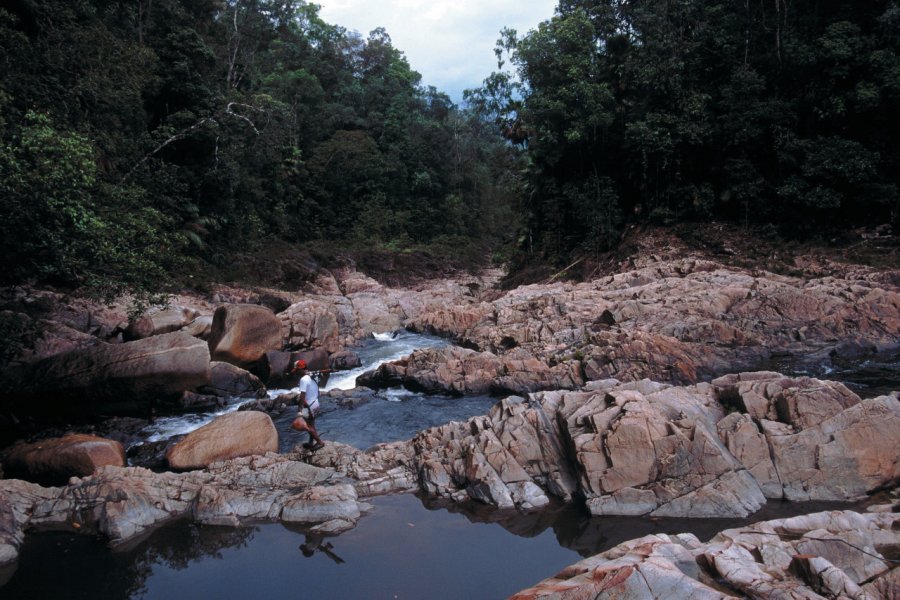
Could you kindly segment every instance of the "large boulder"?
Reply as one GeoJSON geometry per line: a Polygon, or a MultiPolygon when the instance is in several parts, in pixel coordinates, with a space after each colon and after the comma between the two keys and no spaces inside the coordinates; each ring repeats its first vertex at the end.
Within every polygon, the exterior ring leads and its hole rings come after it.
{"type": "Polygon", "coordinates": [[[544,361],[536,358],[524,349],[515,349],[501,356],[502,371],[492,382],[492,392],[496,394],[526,394],[542,390],[566,390],[580,388],[584,383],[581,366],[577,360],[568,360],[551,365],[544,361]]]}
{"type": "Polygon", "coordinates": [[[568,408],[568,399],[563,399],[563,411],[579,462],[583,466],[581,486],[592,514],[631,514],[636,515],[706,517],[746,516],[765,505],[765,498],[756,481],[720,441],[714,427],[704,416],[708,412],[715,414],[717,408],[710,400],[708,386],[700,386],[692,393],[682,393],[679,388],[639,390],[619,386],[600,397],[596,395],[585,404],[579,403],[568,408]]]}
{"type": "Polygon", "coordinates": [[[582,497],[593,514],[699,517],[740,517],[756,511],[766,502],[757,482],[718,439],[714,423],[723,415],[708,385],[685,389],[645,381],[623,384],[613,380],[592,384],[588,390],[577,392],[540,392],[526,399],[510,397],[495,405],[488,415],[423,431],[412,442],[421,487],[426,492],[456,500],[471,498],[501,507],[534,507],[548,502],[546,493],[567,499],[582,497]]]}
{"type": "Polygon", "coordinates": [[[213,319],[213,315],[203,315],[195,318],[188,324],[183,327],[182,331],[200,339],[207,341],[211,335],[213,319]]]}
{"type": "Polygon", "coordinates": [[[812,500],[844,500],[862,496],[866,493],[900,479],[900,454],[896,451],[900,446],[900,401],[894,396],[883,396],[875,399],[867,399],[825,420],[818,426],[793,434],[776,427],[765,429],[775,465],[784,489],[784,498],[795,501],[812,500]]]}
{"type": "Polygon", "coordinates": [[[309,369],[315,371],[329,369],[329,355],[323,348],[317,348],[312,350],[300,352],[271,351],[266,353],[262,362],[258,369],[261,377],[270,387],[291,387],[297,384],[299,376],[291,372],[296,361],[302,359],[307,363],[309,369]]]}
{"type": "Polygon", "coordinates": [[[265,387],[258,377],[247,371],[229,363],[213,361],[210,365],[211,369],[211,378],[209,384],[200,388],[200,393],[223,397],[253,397],[265,391],[265,387]]]}
{"type": "Polygon", "coordinates": [[[253,411],[230,413],[217,418],[210,423],[192,432],[166,452],[166,458],[171,468],[181,470],[204,468],[216,462],[244,456],[260,455],[278,451],[278,434],[270,417],[265,413],[253,411]]]}
{"type": "Polygon", "coordinates": [[[502,374],[502,363],[499,357],[490,353],[482,353],[458,347],[446,347],[418,350],[405,359],[381,365],[374,371],[363,374],[357,380],[357,384],[377,389],[402,385],[412,389],[435,393],[448,393],[456,395],[475,395],[489,393],[494,380],[502,374]]]}
{"type": "Polygon", "coordinates": [[[358,327],[357,336],[363,337],[376,333],[382,333],[396,331],[402,327],[402,318],[396,313],[391,311],[382,295],[374,293],[356,293],[350,296],[358,327]]]}
{"type": "Polygon", "coordinates": [[[720,372],[727,368],[727,361],[717,357],[713,348],[692,346],[672,337],[641,332],[624,332],[616,330],[593,332],[586,337],[586,343],[579,348],[579,353],[584,355],[584,373],[588,381],[614,378],[624,381],[635,381],[647,378],[668,383],[683,385],[697,382],[701,375],[720,372]]]}
{"type": "Polygon", "coordinates": [[[95,436],[79,434],[71,434],[60,438],[48,439],[33,443],[14,446],[3,459],[4,475],[39,482],[65,482],[70,476],[89,476],[98,468],[104,466],[125,466],[124,448],[120,442],[95,436]]]}
{"type": "Polygon", "coordinates": [[[583,385],[578,361],[569,361],[552,366],[533,357],[525,350],[516,350],[501,356],[488,352],[480,352],[458,347],[447,347],[417,350],[407,358],[380,365],[376,370],[365,373],[357,379],[358,384],[377,389],[401,385],[411,389],[434,393],[461,395],[501,394],[508,393],[522,394],[549,389],[572,389],[583,385]]]}
{"type": "Polygon", "coordinates": [[[820,380],[808,377],[788,378],[776,373],[763,371],[751,373],[732,374],[721,377],[712,382],[722,403],[730,403],[741,412],[756,420],[779,421],[800,430],[819,425],[823,421],[860,402],[860,398],[841,383],[820,380]]]}
{"type": "MultiPolygon", "coordinates": [[[[341,337],[341,312],[342,304],[327,300],[306,299],[292,305],[278,315],[281,325],[281,333],[284,346],[290,348],[306,348],[321,347],[330,353],[340,350],[342,346],[341,337]]],[[[345,318],[353,319],[351,315],[345,318]]]]}
{"type": "Polygon", "coordinates": [[[486,303],[476,305],[452,306],[444,307],[440,305],[423,312],[420,318],[411,320],[408,327],[415,331],[437,335],[453,337],[461,337],[467,331],[492,315],[492,307],[486,303]]]}
{"type": "MultiPolygon", "coordinates": [[[[174,403],[175,410],[187,412],[211,412],[215,410],[223,408],[228,403],[224,396],[217,395],[210,393],[199,393],[191,391],[185,391],[174,403]]],[[[222,365],[228,363],[218,363],[222,365]]]]}
{"type": "Polygon", "coordinates": [[[198,317],[198,310],[184,307],[172,307],[166,309],[146,314],[130,321],[124,332],[125,338],[131,340],[141,339],[152,336],[181,330],[198,317]]]}
{"type": "Polygon", "coordinates": [[[212,360],[230,363],[243,368],[253,370],[268,351],[281,349],[282,345],[281,322],[270,309],[258,305],[240,304],[238,305],[224,305],[217,308],[213,316],[213,322],[208,342],[210,353],[212,360]]]}
{"type": "Polygon", "coordinates": [[[348,370],[357,368],[362,366],[361,360],[358,354],[355,352],[347,350],[332,354],[329,358],[329,365],[332,370],[348,370]]]}
{"type": "Polygon", "coordinates": [[[712,382],[719,402],[737,410],[717,423],[718,434],[729,449],[750,471],[761,485],[767,497],[794,500],[848,500],[900,479],[900,460],[895,449],[900,445],[900,403],[895,395],[862,400],[840,383],[809,378],[791,378],[769,372],[732,374],[712,382]]]}
{"type": "Polygon", "coordinates": [[[204,342],[181,332],[175,332],[124,344],[103,344],[50,357],[9,373],[2,385],[4,396],[16,411],[40,413],[83,412],[96,405],[118,403],[133,410],[152,400],[176,397],[184,391],[202,386],[210,381],[209,350],[204,342]]]}

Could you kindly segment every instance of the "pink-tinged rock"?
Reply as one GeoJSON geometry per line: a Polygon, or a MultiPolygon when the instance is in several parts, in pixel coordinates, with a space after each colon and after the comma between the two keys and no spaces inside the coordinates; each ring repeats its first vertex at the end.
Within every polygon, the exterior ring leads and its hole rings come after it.
{"type": "Polygon", "coordinates": [[[195,318],[188,324],[183,327],[182,331],[203,340],[208,340],[212,331],[213,315],[203,315],[195,318]]]}
{"type": "MultiPolygon", "coordinates": [[[[498,506],[525,506],[524,494],[535,498],[533,484],[547,497],[582,498],[593,514],[687,517],[747,517],[765,504],[766,498],[812,498],[850,500],[897,479],[897,400],[894,396],[864,401],[798,433],[792,425],[766,420],[754,421],[749,415],[736,412],[726,415],[714,384],[675,387],[648,381],[621,383],[613,379],[588,383],[581,391],[551,391],[532,394],[529,398],[509,397],[497,403],[487,415],[422,431],[408,443],[410,454],[400,462],[412,471],[422,491],[452,500],[475,499],[498,506]]],[[[766,380],[784,396],[792,394],[792,378],[741,374],[745,382],[766,380]]],[[[814,401],[813,389],[801,382],[798,389],[814,401]]],[[[405,368],[406,360],[391,368],[405,368]]],[[[827,385],[821,391],[829,399],[827,385]]]]}
{"type": "Polygon", "coordinates": [[[12,448],[3,461],[5,473],[29,480],[46,481],[44,480],[64,481],[70,477],[91,475],[98,468],[109,465],[114,466],[125,466],[124,448],[120,442],[99,437],[80,434],[70,434],[59,438],[48,439],[33,443],[17,445],[12,448]]]}
{"type": "Polygon", "coordinates": [[[783,489],[776,469],[771,457],[766,437],[748,415],[739,413],[731,413],[720,421],[717,425],[718,434],[730,452],[744,465],[759,484],[766,497],[774,499],[783,498],[783,489]]]}
{"type": "Polygon", "coordinates": [[[358,384],[376,388],[387,387],[399,384],[429,392],[448,393],[459,395],[476,395],[490,393],[492,381],[502,373],[502,363],[498,357],[489,353],[480,353],[459,347],[447,347],[421,350],[416,351],[406,359],[384,364],[377,369],[358,378],[358,384]]]}
{"type": "Polygon", "coordinates": [[[792,426],[797,430],[820,425],[823,421],[860,402],[860,398],[840,382],[824,381],[808,377],[792,378],[770,372],[759,372],[725,376],[712,382],[721,401],[734,405],[754,419],[776,420],[792,426]]]}
{"type": "Polygon", "coordinates": [[[264,390],[265,386],[257,376],[241,368],[229,363],[214,361],[210,363],[211,373],[210,383],[200,389],[202,393],[225,397],[255,396],[260,390],[264,390]]]}
{"type": "Polygon", "coordinates": [[[791,500],[843,500],[852,499],[900,478],[900,455],[896,452],[900,444],[900,402],[895,396],[884,396],[874,399],[866,399],[813,427],[792,435],[768,435],[774,463],[784,488],[784,496],[791,500]]]}
{"type": "Polygon", "coordinates": [[[374,371],[366,373],[358,378],[358,384],[376,388],[400,385],[429,392],[459,395],[479,395],[491,393],[508,393],[525,394],[539,390],[556,389],[572,389],[583,384],[578,362],[569,362],[552,366],[534,358],[527,352],[515,350],[503,356],[456,347],[444,347],[418,350],[405,359],[382,365],[374,371]]]}
{"type": "Polygon", "coordinates": [[[286,522],[297,523],[320,523],[340,519],[354,522],[359,519],[361,513],[354,487],[348,484],[341,485],[316,486],[288,499],[284,503],[281,514],[281,519],[286,522]]]}
{"type": "Polygon", "coordinates": [[[510,397],[496,405],[488,415],[423,431],[412,441],[422,489],[434,494],[458,500],[459,494],[501,507],[524,506],[522,496],[532,486],[562,498],[583,497],[590,512],[598,514],[710,517],[747,516],[766,502],[758,484],[711,430],[721,414],[707,385],[687,390],[646,382],[622,383],[610,381],[583,392],[543,392],[526,401],[510,397]]]}
{"type": "Polygon", "coordinates": [[[71,479],[67,487],[47,488],[20,480],[0,479],[0,566],[15,562],[26,531],[50,529],[104,535],[113,546],[127,542],[174,518],[187,517],[201,523],[236,526],[247,521],[270,520],[298,521],[333,532],[351,527],[360,516],[364,505],[358,502],[354,488],[332,470],[319,468],[287,456],[271,454],[265,456],[244,457],[213,464],[206,470],[181,473],[157,473],[138,467],[102,467],[89,477],[71,479]]]}
{"type": "MultiPolygon", "coordinates": [[[[176,332],[122,344],[103,344],[50,357],[21,369],[4,383],[7,398],[23,401],[61,403],[116,401],[125,400],[141,402],[162,397],[175,396],[186,390],[194,389],[210,381],[209,353],[206,343],[182,332],[176,332]]],[[[70,411],[75,406],[66,406],[70,411]]]]}
{"type": "Polygon", "coordinates": [[[178,331],[192,323],[200,315],[196,309],[183,307],[173,307],[142,315],[130,322],[124,332],[126,339],[136,340],[171,332],[178,331]]]}
{"type": "Polygon", "coordinates": [[[761,522],[742,528],[723,531],[706,544],[689,534],[670,535],[655,534],[622,543],[607,551],[580,561],[512,597],[517,600],[548,599],[635,599],[654,598],[679,599],[772,598],[799,599],[843,598],[865,600],[894,599],[896,595],[897,569],[890,567],[884,556],[900,543],[899,515],[860,515],[851,511],[835,511],[790,519],[761,522]],[[853,570],[854,557],[864,553],[872,566],[871,576],[862,584],[853,570]],[[822,547],[828,546],[827,554],[803,551],[812,539],[822,539],[822,547]]]}
{"type": "Polygon", "coordinates": [[[700,545],[699,540],[688,534],[673,536],[658,534],[623,543],[607,552],[581,561],[565,569],[558,574],[512,596],[513,600],[556,599],[628,599],[659,598],[713,600],[733,597],[700,580],[702,576],[696,566],[691,549],[700,545]]]}
{"type": "Polygon", "coordinates": [[[254,411],[230,413],[219,417],[210,423],[190,433],[167,451],[166,458],[171,468],[182,470],[204,468],[213,463],[239,457],[265,454],[278,451],[278,434],[269,416],[265,413],[254,411]]]}
{"type": "Polygon", "coordinates": [[[574,354],[582,355],[587,380],[614,377],[621,380],[638,380],[644,377],[683,385],[734,369],[748,369],[770,358],[774,352],[807,356],[818,352],[825,361],[832,351],[838,355],[900,345],[900,292],[884,278],[876,279],[872,273],[846,273],[847,280],[837,277],[808,280],[727,268],[714,262],[687,259],[660,261],[594,281],[521,286],[495,298],[483,309],[472,302],[460,301],[456,310],[440,305],[425,308],[410,324],[416,329],[438,331],[464,340],[468,346],[502,355],[512,348],[521,348],[549,364],[551,357],[558,361],[574,354]]]}
{"type": "Polygon", "coordinates": [[[360,338],[369,336],[375,333],[385,333],[395,331],[402,328],[402,318],[398,313],[391,310],[383,297],[374,293],[358,293],[350,297],[356,324],[355,335],[360,338]]]}
{"type": "Polygon", "coordinates": [[[213,316],[213,322],[208,343],[212,360],[230,363],[243,368],[252,368],[262,359],[266,352],[273,350],[280,350],[282,346],[281,322],[270,309],[261,306],[244,304],[245,305],[224,305],[217,308],[213,316]]]}
{"type": "MultiPolygon", "coordinates": [[[[292,305],[278,315],[281,325],[281,332],[284,345],[290,348],[310,348],[321,347],[330,352],[335,352],[341,349],[341,321],[346,319],[353,320],[352,316],[341,317],[341,305],[324,299],[306,299],[292,305]]],[[[347,329],[352,325],[348,324],[347,329]]]]}
{"type": "Polygon", "coordinates": [[[637,332],[627,334],[623,333],[601,332],[591,336],[588,344],[580,350],[585,355],[584,364],[585,377],[589,380],[600,380],[613,377],[623,381],[633,381],[649,378],[667,383],[686,384],[697,382],[699,355],[710,354],[702,363],[707,370],[713,370],[718,361],[711,355],[711,350],[693,348],[674,338],[637,332]]]}
{"type": "Polygon", "coordinates": [[[410,323],[410,329],[424,333],[456,337],[463,337],[466,332],[492,315],[493,311],[489,304],[484,303],[479,305],[467,306],[461,306],[438,307],[427,311],[419,318],[410,323]]]}

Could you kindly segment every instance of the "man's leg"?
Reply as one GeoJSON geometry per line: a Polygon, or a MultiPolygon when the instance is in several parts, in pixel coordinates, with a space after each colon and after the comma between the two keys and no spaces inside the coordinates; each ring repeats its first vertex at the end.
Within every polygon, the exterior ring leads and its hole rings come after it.
{"type": "Polygon", "coordinates": [[[324,444],[319,436],[315,426],[315,417],[311,416],[307,421],[308,427],[308,431],[310,436],[311,444],[313,441],[315,446],[323,446],[324,444]]]}

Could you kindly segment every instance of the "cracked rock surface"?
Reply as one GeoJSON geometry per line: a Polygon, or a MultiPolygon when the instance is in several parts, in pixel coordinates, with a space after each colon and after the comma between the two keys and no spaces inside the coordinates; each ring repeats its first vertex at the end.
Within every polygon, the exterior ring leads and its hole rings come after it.
{"type": "Polygon", "coordinates": [[[833,511],[758,523],[742,528],[723,531],[705,544],[691,534],[668,535],[656,534],[623,543],[607,551],[569,566],[556,575],[514,595],[515,600],[579,598],[689,598],[693,599],[748,598],[849,598],[873,600],[896,598],[898,591],[898,564],[889,558],[900,544],[900,513],[861,514],[851,511],[833,511]]]}
{"type": "Polygon", "coordinates": [[[271,454],[240,458],[212,464],[206,470],[183,473],[157,473],[138,467],[103,467],[90,477],[72,478],[66,487],[47,488],[19,480],[0,480],[0,563],[8,564],[16,560],[26,529],[70,529],[103,534],[114,545],[128,541],[167,521],[178,518],[191,518],[201,523],[236,526],[243,522],[257,520],[279,520],[329,528],[331,532],[352,527],[368,506],[360,499],[352,482],[343,475],[305,463],[293,457],[271,454]]]}
{"type": "Polygon", "coordinates": [[[513,395],[497,403],[488,414],[425,430],[409,441],[377,446],[366,453],[347,448],[338,458],[321,452],[312,459],[362,480],[376,480],[381,491],[419,489],[431,495],[458,501],[474,499],[502,508],[534,508],[548,503],[551,495],[567,500],[582,497],[592,514],[685,517],[744,517],[761,508],[767,498],[797,500],[851,500],[900,479],[900,402],[895,395],[863,400],[839,383],[762,372],[741,374],[694,386],[677,387],[645,380],[625,383],[614,380],[594,381],[578,391],[539,392],[524,398],[513,395]],[[764,402],[795,408],[725,413],[735,404],[750,406],[764,402]],[[804,406],[812,407],[817,423],[802,416],[812,414],[804,406]]]}

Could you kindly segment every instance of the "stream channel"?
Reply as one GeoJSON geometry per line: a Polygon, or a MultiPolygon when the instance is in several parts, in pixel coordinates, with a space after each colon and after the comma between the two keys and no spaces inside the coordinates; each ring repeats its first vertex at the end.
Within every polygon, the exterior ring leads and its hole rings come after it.
{"type": "MultiPolygon", "coordinates": [[[[480,504],[447,505],[408,494],[372,498],[372,508],[353,529],[333,538],[308,535],[302,528],[278,523],[258,523],[238,528],[205,526],[182,520],[160,527],[146,537],[111,551],[102,538],[52,532],[28,535],[17,564],[0,573],[0,598],[43,599],[244,599],[248,598],[397,599],[488,599],[503,598],[532,585],[571,564],[627,540],[653,533],[691,532],[706,541],[721,530],[763,520],[836,508],[854,508],[848,504],[772,502],[748,519],[656,519],[632,517],[592,517],[583,507],[558,505],[528,513],[495,510],[480,504]]],[[[407,439],[424,428],[485,413],[496,400],[484,397],[454,398],[417,394],[402,390],[387,390],[354,409],[340,408],[326,398],[318,424],[322,438],[365,449],[377,443],[407,439]]],[[[411,353],[414,349],[446,344],[440,339],[400,332],[396,335],[380,335],[357,349],[364,367],[334,375],[324,389],[351,389],[360,373],[411,353]]],[[[843,381],[864,398],[900,388],[900,356],[846,368],[830,367],[804,374],[843,381]]],[[[144,432],[148,442],[188,432],[211,420],[221,412],[159,419],[144,432]]],[[[293,410],[275,420],[284,453],[305,439],[289,428],[293,410]]],[[[222,412],[237,410],[243,400],[234,399],[222,412]]],[[[269,390],[272,397],[287,390],[269,390]]]]}

